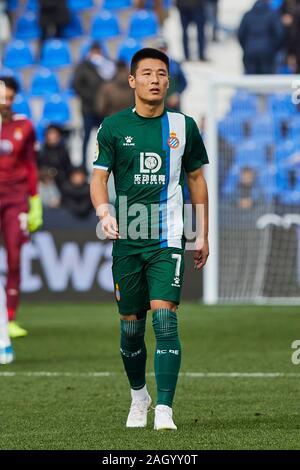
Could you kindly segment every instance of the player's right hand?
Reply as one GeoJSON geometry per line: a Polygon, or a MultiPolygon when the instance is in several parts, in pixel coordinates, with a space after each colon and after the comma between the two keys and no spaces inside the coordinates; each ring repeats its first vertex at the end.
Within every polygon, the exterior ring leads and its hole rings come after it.
{"type": "Polygon", "coordinates": [[[112,239],[116,239],[121,238],[119,234],[118,226],[116,218],[111,216],[110,214],[104,215],[106,216],[100,218],[101,227],[104,234],[107,238],[112,239]]]}

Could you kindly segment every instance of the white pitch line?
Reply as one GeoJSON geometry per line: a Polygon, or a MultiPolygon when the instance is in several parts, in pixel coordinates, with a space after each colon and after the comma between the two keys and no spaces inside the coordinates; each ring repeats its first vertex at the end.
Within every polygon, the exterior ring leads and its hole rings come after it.
{"type": "MultiPolygon", "coordinates": [[[[267,372],[256,372],[252,373],[248,372],[232,372],[228,373],[224,372],[186,372],[178,374],[183,377],[194,378],[300,378],[300,373],[267,372]]],[[[76,372],[60,372],[38,371],[17,372],[9,371],[0,371],[0,377],[45,377],[49,378],[64,377],[70,377],[94,378],[109,377],[123,374],[124,373],[106,372],[82,372],[84,373],[76,372]]],[[[154,376],[154,373],[150,373],[149,376],[154,376]]]]}

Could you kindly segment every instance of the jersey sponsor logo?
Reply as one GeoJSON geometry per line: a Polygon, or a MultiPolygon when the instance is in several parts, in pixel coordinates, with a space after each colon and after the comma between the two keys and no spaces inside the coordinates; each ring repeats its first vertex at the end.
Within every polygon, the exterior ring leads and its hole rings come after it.
{"type": "Polygon", "coordinates": [[[180,143],[178,138],[177,137],[175,132],[170,132],[170,136],[168,140],[168,146],[173,149],[174,149],[178,148],[179,144],[180,143]]]}
{"type": "Polygon", "coordinates": [[[156,153],[148,152],[140,152],[140,173],[134,175],[134,184],[143,185],[147,184],[154,185],[164,185],[166,181],[166,175],[157,175],[157,173],[161,168],[162,164],[162,160],[160,156],[156,153]]]}
{"type": "Polygon", "coordinates": [[[135,146],[135,145],[134,141],[133,143],[134,137],[130,136],[126,136],[125,138],[124,136],[125,142],[123,142],[123,146],[135,146]]]}
{"type": "Polygon", "coordinates": [[[157,173],[160,169],[162,165],[162,161],[161,157],[157,153],[147,152],[141,152],[140,155],[140,173],[148,173],[146,174],[153,173],[157,173]]]}

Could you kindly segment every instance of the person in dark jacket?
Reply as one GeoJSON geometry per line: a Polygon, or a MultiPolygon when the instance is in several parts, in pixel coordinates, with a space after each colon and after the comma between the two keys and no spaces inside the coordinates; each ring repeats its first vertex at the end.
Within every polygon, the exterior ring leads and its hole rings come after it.
{"type": "Polygon", "coordinates": [[[52,38],[60,38],[62,35],[62,29],[69,23],[71,18],[70,11],[68,5],[67,0],[39,0],[39,23],[41,30],[41,39],[42,43],[45,39],[52,38]]]}
{"type": "Polygon", "coordinates": [[[116,72],[116,67],[114,62],[105,56],[101,44],[97,42],[93,42],[90,47],[86,57],[78,65],[75,70],[72,85],[81,102],[81,106],[84,130],[82,154],[82,165],[86,166],[87,158],[87,148],[90,135],[93,128],[97,127],[98,128],[104,117],[98,114],[95,108],[96,103],[95,98],[103,84],[113,78],[116,72]]]}
{"type": "Polygon", "coordinates": [[[89,215],[89,214],[93,208],[91,201],[90,194],[90,189],[89,185],[87,181],[87,173],[85,167],[81,166],[72,168],[70,175],[69,180],[65,181],[62,186],[62,206],[69,210],[71,213],[77,217],[83,218],[89,215]]]}
{"type": "Polygon", "coordinates": [[[190,59],[190,52],[188,36],[188,28],[190,24],[196,24],[198,36],[198,56],[201,60],[206,61],[205,52],[205,47],[206,43],[205,36],[206,10],[206,5],[205,0],[176,0],[175,3],[179,11],[183,32],[183,42],[185,58],[188,60],[190,59]]]}
{"type": "Polygon", "coordinates": [[[64,181],[68,179],[71,169],[71,163],[68,151],[64,143],[62,129],[56,125],[49,125],[45,133],[45,142],[39,152],[37,161],[39,169],[48,169],[54,177],[56,185],[60,189],[64,181]]]}
{"type": "Polygon", "coordinates": [[[252,9],[246,13],[242,19],[238,32],[238,38],[244,53],[243,60],[246,74],[271,74],[275,72],[275,63],[276,55],[283,41],[283,27],[281,22],[279,13],[272,10],[268,0],[257,0],[252,9]]]}
{"type": "Polygon", "coordinates": [[[132,89],[128,85],[128,80],[129,70],[127,64],[120,60],[117,64],[117,71],[115,76],[112,80],[105,83],[102,86],[98,91],[98,93],[95,97],[96,114],[106,117],[116,113],[134,104],[134,95],[132,89]]]}

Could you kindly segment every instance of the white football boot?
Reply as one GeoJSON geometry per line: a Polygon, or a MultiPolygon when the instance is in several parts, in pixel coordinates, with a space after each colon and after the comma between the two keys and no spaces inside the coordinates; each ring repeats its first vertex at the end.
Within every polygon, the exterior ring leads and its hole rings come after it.
{"type": "Polygon", "coordinates": [[[157,405],[155,408],[154,430],[175,430],[178,428],[177,427],[174,422],[172,416],[172,408],[168,406],[164,405],[157,405]]]}
{"type": "Polygon", "coordinates": [[[142,398],[132,397],[132,400],[129,413],[127,418],[126,427],[131,428],[141,428],[147,426],[147,414],[152,402],[150,395],[148,393],[142,398]]]}

